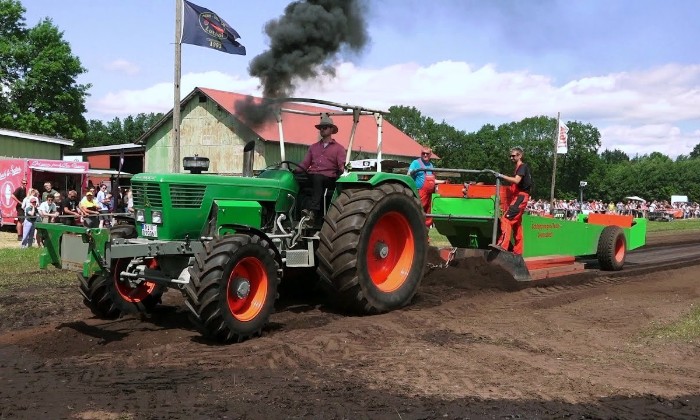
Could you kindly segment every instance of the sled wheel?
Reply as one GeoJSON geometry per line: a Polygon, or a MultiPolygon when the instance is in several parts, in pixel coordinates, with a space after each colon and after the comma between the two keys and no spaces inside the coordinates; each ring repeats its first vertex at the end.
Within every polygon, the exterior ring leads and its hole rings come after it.
{"type": "Polygon", "coordinates": [[[597,258],[601,269],[607,271],[620,271],[623,267],[626,255],[626,240],[622,228],[615,226],[607,226],[602,231],[598,241],[597,258]]]}
{"type": "Polygon", "coordinates": [[[424,272],[427,250],[427,245],[424,214],[418,200],[407,186],[396,183],[386,183],[372,188],[358,188],[344,189],[331,205],[320,233],[320,244],[317,254],[319,262],[318,273],[324,288],[329,291],[340,309],[352,312],[368,314],[385,312],[400,308],[409,303],[419,287],[424,272]]]}
{"type": "Polygon", "coordinates": [[[207,244],[204,253],[196,256],[196,262],[190,270],[190,282],[185,288],[185,295],[189,305],[195,313],[200,327],[205,336],[224,343],[239,342],[255,335],[260,335],[274,309],[274,304],[277,298],[277,289],[280,281],[279,266],[276,255],[268,241],[256,235],[247,235],[237,234],[217,237],[207,244]]]}
{"type": "MultiPolygon", "coordinates": [[[[145,281],[132,286],[128,281],[120,278],[120,272],[129,270],[131,259],[117,259],[113,263],[109,274],[96,274],[88,278],[78,275],[80,291],[84,298],[84,303],[98,318],[113,319],[125,314],[144,312],[150,312],[160,301],[165,288],[153,282],[145,281]]],[[[134,226],[118,226],[110,229],[110,238],[126,238],[135,237],[136,233],[134,226]]],[[[146,265],[154,270],[158,265],[156,259],[146,259],[146,265]]]]}

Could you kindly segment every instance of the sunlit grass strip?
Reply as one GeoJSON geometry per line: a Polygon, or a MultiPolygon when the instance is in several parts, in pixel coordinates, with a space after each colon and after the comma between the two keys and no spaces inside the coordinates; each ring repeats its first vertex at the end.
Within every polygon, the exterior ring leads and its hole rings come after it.
{"type": "Polygon", "coordinates": [[[643,337],[660,340],[678,340],[690,342],[696,342],[700,337],[700,306],[693,304],[691,311],[680,319],[668,325],[655,326],[651,329],[642,334],[643,337]]]}
{"type": "Polygon", "coordinates": [[[39,269],[38,261],[41,249],[35,247],[26,249],[12,248],[0,248],[0,290],[17,289],[40,286],[63,286],[72,284],[77,282],[75,273],[64,270],[58,270],[51,267],[46,270],[39,269]]]}
{"type": "Polygon", "coordinates": [[[647,227],[647,232],[667,232],[672,233],[677,231],[698,230],[700,235],[700,219],[676,219],[670,222],[652,221],[648,222],[647,227]]]}

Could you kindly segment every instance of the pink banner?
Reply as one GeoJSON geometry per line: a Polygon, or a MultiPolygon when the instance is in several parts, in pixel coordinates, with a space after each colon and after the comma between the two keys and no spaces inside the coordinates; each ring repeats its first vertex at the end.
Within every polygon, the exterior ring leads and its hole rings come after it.
{"type": "Polygon", "coordinates": [[[89,163],[87,162],[64,161],[54,160],[32,159],[28,159],[27,161],[30,169],[42,169],[46,170],[57,169],[80,170],[86,172],[89,168],[89,163]]]}
{"type": "Polygon", "coordinates": [[[22,180],[25,179],[25,161],[22,159],[10,159],[6,160],[0,160],[0,211],[2,214],[2,224],[13,224],[16,216],[16,202],[13,198],[13,194],[18,187],[20,187],[22,180]]]}

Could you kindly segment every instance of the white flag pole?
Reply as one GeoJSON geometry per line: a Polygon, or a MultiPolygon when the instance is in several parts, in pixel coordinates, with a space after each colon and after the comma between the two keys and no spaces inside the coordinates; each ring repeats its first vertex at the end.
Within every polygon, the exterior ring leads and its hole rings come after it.
{"type": "Polygon", "coordinates": [[[183,4],[182,0],[175,0],[176,6],[175,39],[174,87],[173,121],[172,140],[172,156],[171,169],[173,173],[180,173],[180,94],[181,72],[181,49],[182,27],[182,20],[183,4]]]}
{"type": "Polygon", "coordinates": [[[550,198],[551,209],[554,209],[554,203],[555,183],[556,175],[557,159],[558,141],[560,118],[560,114],[558,111],[557,117],[557,121],[554,134],[553,161],[553,167],[550,198]]]}

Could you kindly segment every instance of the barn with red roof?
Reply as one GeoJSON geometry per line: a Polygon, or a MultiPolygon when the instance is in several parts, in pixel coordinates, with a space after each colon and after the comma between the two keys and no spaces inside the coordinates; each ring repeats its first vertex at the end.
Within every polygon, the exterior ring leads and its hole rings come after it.
{"type": "MultiPolygon", "coordinates": [[[[280,134],[277,122],[274,118],[258,126],[249,125],[236,113],[236,103],[252,99],[257,102],[261,99],[237,93],[205,88],[196,88],[181,102],[180,157],[199,155],[210,159],[210,173],[236,174],[242,171],[244,145],[250,141],[255,141],[254,169],[259,170],[281,161],[280,134]]],[[[301,161],[310,145],[319,140],[319,133],[315,126],[319,121],[321,112],[329,112],[340,131],[332,137],[346,148],[349,143],[352,124],[352,115],[333,115],[338,109],[303,103],[284,103],[283,108],[303,111],[314,115],[285,112],[281,113],[285,148],[285,159],[296,162],[301,161]]],[[[136,142],[145,145],[145,172],[170,172],[172,152],[172,110],[136,142]]],[[[404,162],[409,162],[418,156],[421,146],[413,139],[385,120],[382,125],[382,159],[393,159],[404,162]]],[[[357,126],[351,159],[375,158],[377,150],[377,124],[373,115],[362,115],[357,126]]]]}

